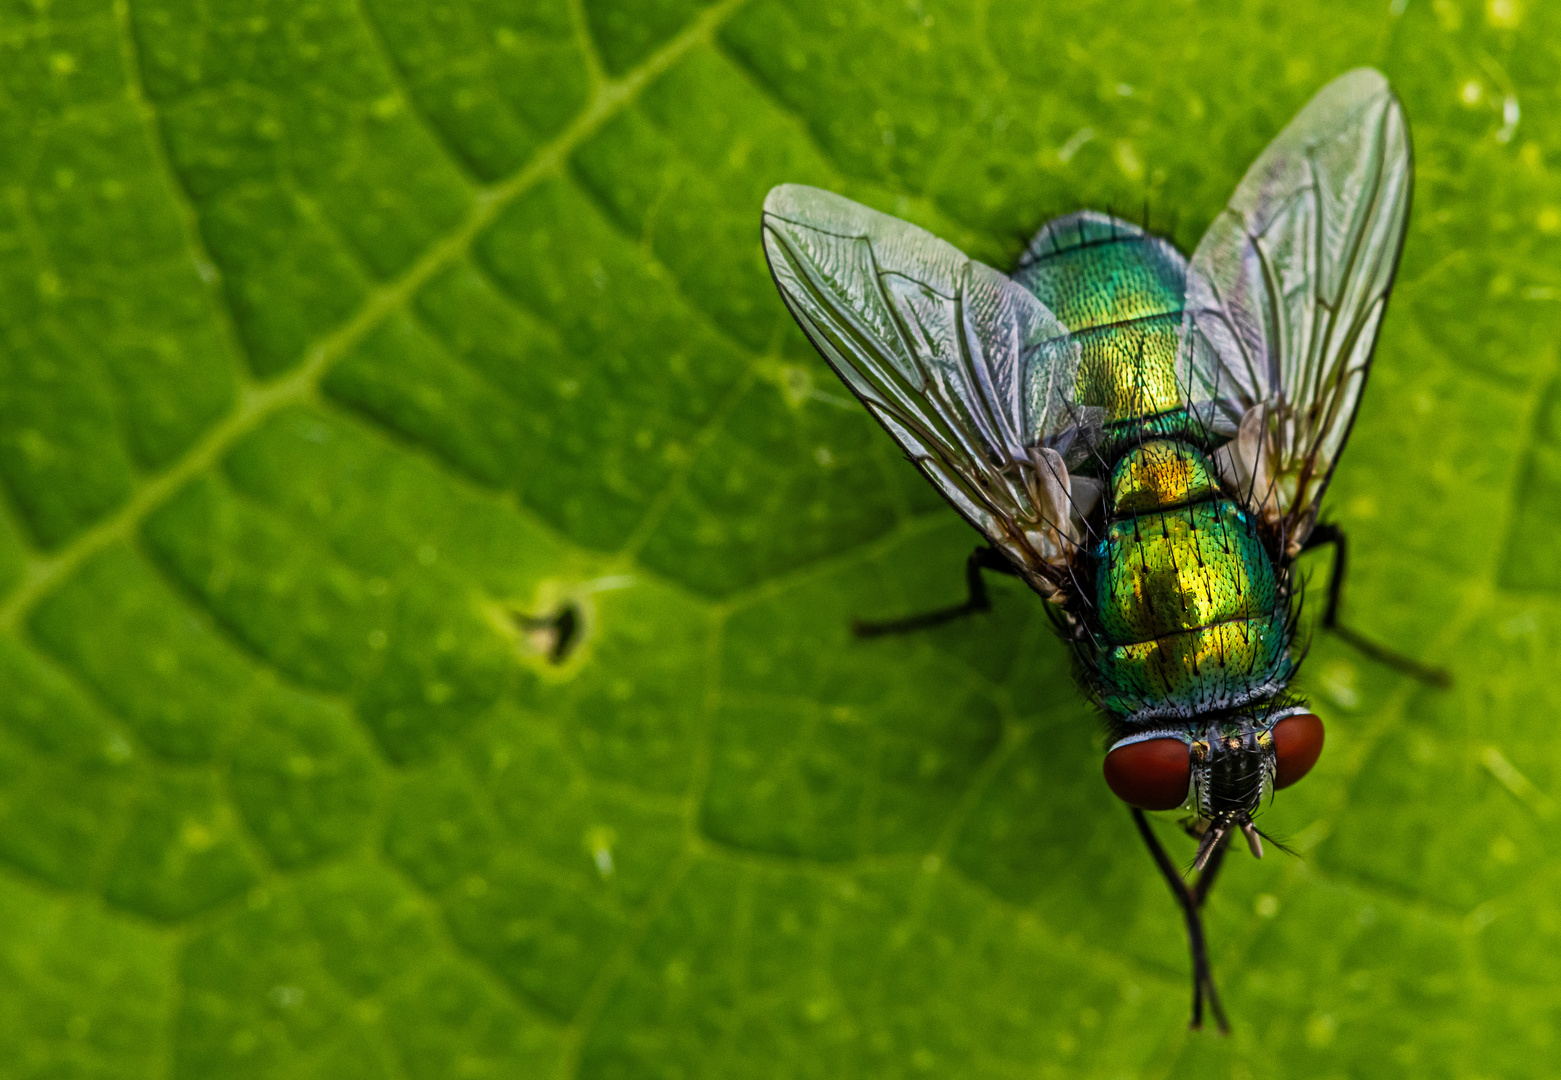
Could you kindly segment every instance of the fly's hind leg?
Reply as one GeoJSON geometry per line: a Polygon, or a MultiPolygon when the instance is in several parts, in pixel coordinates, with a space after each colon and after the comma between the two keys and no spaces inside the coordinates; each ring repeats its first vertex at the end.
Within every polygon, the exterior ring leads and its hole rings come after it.
{"type": "Polygon", "coordinates": [[[1364,655],[1386,666],[1432,686],[1446,688],[1452,684],[1451,674],[1445,669],[1430,667],[1378,644],[1337,620],[1347,565],[1347,542],[1342,530],[1334,524],[1317,524],[1302,549],[1302,553],[1330,544],[1335,548],[1327,604],[1322,620],[1323,628],[1334,633],[1364,655]]]}
{"type": "Polygon", "coordinates": [[[866,638],[906,633],[935,627],[972,614],[989,611],[991,604],[982,575],[983,569],[1017,576],[1017,571],[1004,555],[992,547],[979,547],[971,554],[966,564],[967,599],[962,603],[933,611],[894,620],[875,622],[856,620],[851,624],[855,636],[866,638]]]}

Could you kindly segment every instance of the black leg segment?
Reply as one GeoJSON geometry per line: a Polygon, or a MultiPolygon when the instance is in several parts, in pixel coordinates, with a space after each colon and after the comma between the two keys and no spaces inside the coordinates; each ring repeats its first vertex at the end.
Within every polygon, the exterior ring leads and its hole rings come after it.
{"type": "Polygon", "coordinates": [[[1193,977],[1193,998],[1191,1028],[1198,1029],[1202,1027],[1205,1000],[1221,1034],[1229,1034],[1229,1025],[1215,987],[1208,959],[1201,914],[1201,908],[1213,886],[1229,842],[1229,833],[1220,838],[1195,886],[1189,888],[1153,832],[1143,811],[1135,807],[1131,811],[1136,827],[1184,914],[1192,959],[1193,977]]]}
{"type": "Polygon", "coordinates": [[[966,563],[967,598],[965,602],[945,608],[899,619],[880,622],[854,621],[851,627],[856,636],[865,638],[905,633],[931,628],[976,613],[990,610],[990,601],[982,575],[983,569],[1016,576],[1017,571],[1005,556],[992,547],[980,547],[973,552],[966,563]]]}
{"type": "Polygon", "coordinates": [[[1333,524],[1318,524],[1313,529],[1302,549],[1302,553],[1330,544],[1335,549],[1327,603],[1322,620],[1323,628],[1334,633],[1364,655],[1392,669],[1432,686],[1445,689],[1452,684],[1451,674],[1444,669],[1430,667],[1376,643],[1337,621],[1347,566],[1347,541],[1342,529],[1333,524]]]}

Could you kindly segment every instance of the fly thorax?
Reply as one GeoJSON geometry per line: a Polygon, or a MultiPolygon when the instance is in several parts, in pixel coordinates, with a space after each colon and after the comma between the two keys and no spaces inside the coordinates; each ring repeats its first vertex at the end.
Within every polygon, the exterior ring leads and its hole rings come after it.
{"type": "Polygon", "coordinates": [[[1176,371],[1183,317],[1179,309],[1170,312],[1139,315],[1119,324],[1075,331],[1073,337],[1080,350],[1077,382],[1080,405],[1102,407],[1109,422],[1118,422],[1178,408],[1183,402],[1176,371]]]}
{"type": "Polygon", "coordinates": [[[1077,405],[1102,408],[1107,423],[1126,421],[1180,407],[1185,379],[1177,380],[1183,322],[1183,299],[1186,293],[1185,262],[1168,243],[1137,231],[1087,239],[1081,234],[1077,246],[1053,248],[1020,279],[1068,329],[1080,352],[1075,384],[1077,405]]]}

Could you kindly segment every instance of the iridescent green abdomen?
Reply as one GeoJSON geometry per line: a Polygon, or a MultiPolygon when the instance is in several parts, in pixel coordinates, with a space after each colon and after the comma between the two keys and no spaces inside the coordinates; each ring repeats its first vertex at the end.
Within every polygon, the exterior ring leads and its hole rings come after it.
{"type": "Polygon", "coordinates": [[[1105,709],[1124,717],[1186,716],[1229,708],[1275,693],[1289,673],[1289,602],[1252,517],[1222,489],[1216,466],[1204,448],[1207,435],[1188,414],[1176,376],[1177,342],[1182,320],[1185,263],[1162,242],[1140,233],[1120,233],[1101,221],[1079,221],[1076,234],[1056,233],[1016,277],[1067,325],[1080,350],[1076,395],[1079,404],[1101,408],[1105,430],[1093,468],[1104,489],[1094,545],[1083,557],[1094,583],[1088,609],[1079,613],[1090,632],[1079,647],[1105,709]]]}
{"type": "Polygon", "coordinates": [[[1251,516],[1220,492],[1209,457],[1191,443],[1160,438],[1129,449],[1113,466],[1104,532],[1092,554],[1096,562],[1097,667],[1102,678],[1103,703],[1118,713],[1142,713],[1146,707],[1178,713],[1223,707],[1265,692],[1288,667],[1287,603],[1251,516]]]}

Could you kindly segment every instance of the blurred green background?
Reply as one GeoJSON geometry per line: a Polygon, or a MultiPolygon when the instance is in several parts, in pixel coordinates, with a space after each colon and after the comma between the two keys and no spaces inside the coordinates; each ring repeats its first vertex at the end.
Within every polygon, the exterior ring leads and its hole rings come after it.
{"type": "Polygon", "coordinates": [[[1548,1076],[1561,1013],[1556,648],[1561,636],[1561,401],[1557,388],[1557,301],[1561,299],[1561,24],[1534,0],[1280,3],[747,0],[308,0],[8,0],[0,20],[0,1076],[26,1078],[443,1078],[1548,1076]],[[1043,219],[1084,206],[1143,213],[1190,251],[1248,163],[1318,86],[1359,63],[1381,66],[1404,99],[1418,153],[1414,216],[1370,387],[1328,506],[1354,542],[1346,616],[1363,631],[1457,673],[1451,692],[1423,690],[1320,636],[1301,680],[1331,732],[1321,765],[1265,818],[1303,857],[1232,858],[1207,916],[1233,1035],[1188,1034],[1187,954],[1175,907],[1099,774],[1100,739],[1033,596],[1004,587],[993,615],[913,639],[854,643],[846,622],[954,601],[972,536],[851,401],[789,323],[759,255],[758,206],[772,183],[812,182],[914,220],[1005,269],[1043,219]],[[561,665],[523,619],[573,604],[583,633],[561,665]]]}

